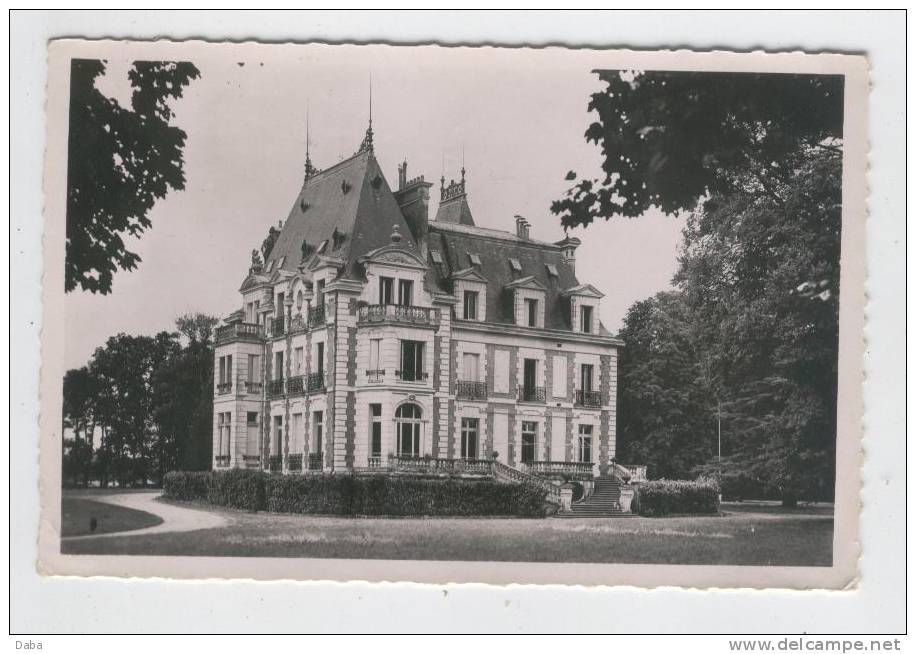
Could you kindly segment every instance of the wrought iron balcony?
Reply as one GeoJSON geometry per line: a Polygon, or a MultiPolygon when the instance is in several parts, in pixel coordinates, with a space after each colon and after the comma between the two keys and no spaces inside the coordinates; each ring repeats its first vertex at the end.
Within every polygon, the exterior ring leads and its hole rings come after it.
{"type": "Polygon", "coordinates": [[[267,381],[267,397],[273,397],[282,396],[284,393],[284,379],[282,378],[267,381]]]}
{"type": "Polygon", "coordinates": [[[221,395],[230,393],[232,389],[232,381],[225,381],[227,382],[217,383],[217,394],[221,395]]]}
{"type": "Polygon", "coordinates": [[[522,386],[518,388],[518,397],[519,401],[528,402],[544,403],[546,400],[546,392],[545,387],[530,387],[522,386]]]}
{"type": "Polygon", "coordinates": [[[288,454],[287,460],[288,470],[293,471],[301,471],[303,468],[303,453],[296,453],[294,454],[288,454]]]}
{"type": "Polygon", "coordinates": [[[575,404],[584,407],[597,407],[601,406],[601,399],[600,392],[588,390],[575,390],[575,404]]]}
{"type": "Polygon", "coordinates": [[[282,455],[276,454],[278,455],[270,455],[268,458],[268,470],[272,472],[277,472],[282,470],[282,455]]]}
{"type": "Polygon", "coordinates": [[[385,370],[366,370],[366,375],[368,383],[381,383],[384,379],[385,374],[385,370]]]}
{"type": "Polygon", "coordinates": [[[298,395],[306,393],[305,382],[305,375],[296,375],[287,379],[286,388],[287,395],[298,395]]]}
{"type": "Polygon", "coordinates": [[[263,336],[263,330],[261,324],[247,323],[232,323],[217,328],[215,333],[216,335],[216,342],[219,344],[230,342],[236,340],[248,340],[259,341],[263,336]]]}
{"type": "Polygon", "coordinates": [[[258,468],[260,465],[261,456],[257,455],[242,455],[242,460],[246,468],[258,468]]]}
{"type": "Polygon", "coordinates": [[[308,324],[309,328],[312,328],[324,325],[326,322],[326,313],[325,306],[323,304],[309,308],[308,319],[308,324]]]}
{"type": "Polygon", "coordinates": [[[317,470],[319,471],[323,469],[322,453],[310,453],[308,456],[308,469],[313,471],[317,470]]]}
{"type": "Polygon", "coordinates": [[[415,306],[406,306],[390,304],[360,305],[358,312],[358,321],[368,323],[384,323],[405,324],[417,326],[429,326],[438,327],[440,315],[439,309],[415,306]]]}
{"type": "Polygon", "coordinates": [[[395,370],[396,378],[402,381],[415,382],[425,382],[428,378],[428,373],[420,371],[407,371],[395,370]]]}
{"type": "Polygon", "coordinates": [[[481,400],[487,399],[488,395],[488,391],[486,382],[472,381],[457,381],[457,396],[464,399],[481,400]]]}
{"type": "Polygon", "coordinates": [[[312,392],[324,390],[326,386],[325,383],[325,376],[323,372],[316,372],[314,373],[310,373],[307,377],[307,391],[311,393],[312,392]]]}
{"type": "Polygon", "coordinates": [[[244,388],[246,393],[253,394],[260,394],[263,390],[263,382],[259,381],[253,381],[247,380],[243,382],[244,388]]]}
{"type": "Polygon", "coordinates": [[[231,460],[230,455],[218,455],[215,457],[216,467],[228,467],[231,460]]]}
{"type": "Polygon", "coordinates": [[[548,477],[560,477],[570,479],[592,478],[594,474],[593,462],[574,462],[541,460],[543,461],[530,461],[525,463],[526,471],[530,474],[548,477]]]}

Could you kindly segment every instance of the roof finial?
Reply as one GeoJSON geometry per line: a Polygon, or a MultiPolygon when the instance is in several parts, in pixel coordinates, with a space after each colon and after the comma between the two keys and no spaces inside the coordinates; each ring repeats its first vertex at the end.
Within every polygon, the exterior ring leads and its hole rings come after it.
{"type": "Polygon", "coordinates": [[[364,152],[372,153],[374,150],[373,139],[372,116],[372,76],[370,70],[369,77],[369,117],[368,126],[363,140],[357,152],[357,154],[364,152]]]}
{"type": "Polygon", "coordinates": [[[462,166],[460,171],[461,175],[461,183],[463,184],[465,180],[465,175],[466,171],[465,168],[465,149],[463,144],[462,146],[462,166]]]}
{"type": "Polygon", "coordinates": [[[306,158],[304,170],[305,170],[305,180],[307,181],[310,177],[318,172],[318,169],[314,167],[310,158],[310,103],[307,99],[306,133],[306,158]]]}

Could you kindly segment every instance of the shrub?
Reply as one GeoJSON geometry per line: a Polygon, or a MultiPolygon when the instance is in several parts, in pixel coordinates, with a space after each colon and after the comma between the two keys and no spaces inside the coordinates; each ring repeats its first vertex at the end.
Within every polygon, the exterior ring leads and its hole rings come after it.
{"type": "Polygon", "coordinates": [[[272,476],[266,480],[266,500],[268,510],[273,512],[344,515],[432,516],[512,515],[526,517],[543,516],[545,492],[532,486],[500,483],[488,480],[433,479],[378,475],[359,477],[348,475],[323,475],[319,476],[272,476]]]}
{"type": "Polygon", "coordinates": [[[254,470],[234,469],[226,471],[211,472],[209,478],[207,501],[216,505],[255,511],[266,509],[265,492],[265,481],[268,475],[262,472],[254,470]]]}
{"type": "Polygon", "coordinates": [[[701,479],[694,481],[684,481],[662,480],[645,482],[638,485],[634,499],[633,511],[645,516],[662,516],[672,514],[716,514],[719,509],[718,495],[720,486],[713,480],[701,479]]]}
{"type": "Polygon", "coordinates": [[[163,479],[163,496],[167,498],[182,501],[207,500],[210,472],[191,472],[177,471],[166,473],[163,479]]]}

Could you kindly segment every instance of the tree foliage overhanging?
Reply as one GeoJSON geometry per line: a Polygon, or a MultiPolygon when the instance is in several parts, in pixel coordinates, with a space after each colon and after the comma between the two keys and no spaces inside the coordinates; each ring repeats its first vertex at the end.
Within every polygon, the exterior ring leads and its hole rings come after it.
{"type": "Polygon", "coordinates": [[[104,487],[115,481],[120,486],[161,482],[164,473],[175,469],[202,470],[210,468],[212,444],[213,346],[209,335],[218,319],[201,314],[193,314],[177,318],[178,333],[161,332],[153,336],[115,335],[96,350],[87,366],[70,370],[65,374],[63,390],[64,410],[64,483],[85,485],[95,480],[104,487]]]}
{"type": "Polygon", "coordinates": [[[835,463],[842,158],[842,78],[823,76],[604,71],[600,73],[608,88],[592,97],[590,108],[600,116],[585,135],[603,149],[603,178],[581,181],[552,207],[567,227],[589,225],[596,217],[640,216],[653,206],[669,213],[688,212],[674,289],[633,304],[624,321],[619,367],[618,460],[649,464],[652,477],[685,478],[706,474],[721,475],[724,488],[733,495],[781,497],[787,504],[802,498],[832,498],[835,463]],[[722,461],[717,461],[719,424],[722,430],[722,461]]]}
{"type": "Polygon", "coordinates": [[[128,73],[132,91],[130,109],[98,91],[96,80],[106,72],[105,62],[97,60],[75,59],[71,63],[67,188],[65,290],[69,292],[78,288],[95,293],[108,294],[117,269],[131,270],[137,267],[141,257],[127,249],[125,238],[137,237],[152,225],[147,215],[157,201],[171,190],[182,190],[185,184],[182,150],[186,139],[185,131],[169,123],[174,115],[169,102],[182,96],[184,88],[201,73],[192,63],[136,61],[128,73]]]}

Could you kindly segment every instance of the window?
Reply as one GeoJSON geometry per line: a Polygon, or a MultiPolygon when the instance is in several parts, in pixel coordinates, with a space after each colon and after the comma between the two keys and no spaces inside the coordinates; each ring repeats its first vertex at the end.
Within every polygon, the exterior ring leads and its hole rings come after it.
{"type": "Polygon", "coordinates": [[[260,427],[258,419],[260,415],[256,412],[247,412],[246,421],[246,447],[245,451],[248,456],[258,456],[260,449],[259,441],[260,439],[260,427]]]}
{"type": "Polygon", "coordinates": [[[324,278],[317,281],[316,288],[316,306],[321,308],[324,304],[324,296],[325,282],[324,278]]]}
{"type": "Polygon", "coordinates": [[[413,281],[409,280],[405,280],[399,280],[398,289],[398,304],[402,306],[412,306],[412,299],[413,281]]]}
{"type": "Polygon", "coordinates": [[[250,302],[246,304],[245,312],[246,310],[246,322],[250,323],[254,323],[256,319],[255,312],[254,303],[250,302]]]}
{"type": "Polygon", "coordinates": [[[578,458],[579,462],[588,463],[592,463],[592,445],[593,425],[579,425],[578,452],[578,458]]]}
{"type": "Polygon", "coordinates": [[[403,404],[395,411],[395,419],[397,427],[397,455],[403,457],[418,457],[420,453],[420,445],[421,409],[415,404],[403,404]]]}
{"type": "Polygon", "coordinates": [[[466,320],[477,320],[477,308],[479,293],[476,291],[468,291],[464,291],[463,304],[463,318],[466,320]]]}
{"type": "Polygon", "coordinates": [[[248,425],[258,425],[258,412],[247,412],[247,417],[246,421],[248,425]]]}
{"type": "Polygon", "coordinates": [[[269,274],[272,270],[274,265],[274,261],[272,259],[267,265],[265,272],[269,274]]]}
{"type": "Polygon", "coordinates": [[[558,271],[555,265],[553,264],[547,263],[549,264],[545,264],[548,274],[553,277],[558,277],[558,271]]]}
{"type": "Polygon", "coordinates": [[[323,254],[325,250],[328,243],[328,239],[324,239],[320,244],[317,249],[317,253],[319,254],[323,254]]]}
{"type": "Polygon", "coordinates": [[[401,340],[401,359],[400,378],[405,381],[421,381],[425,379],[424,368],[424,343],[419,341],[401,340]]]}
{"type": "Polygon", "coordinates": [[[283,416],[274,416],[274,437],[271,444],[271,454],[275,456],[281,455],[282,451],[283,427],[283,416]]]}
{"type": "Polygon", "coordinates": [[[524,463],[530,462],[536,460],[536,451],[538,424],[536,422],[522,421],[522,437],[521,460],[524,463]]]}
{"type": "Polygon", "coordinates": [[[277,268],[280,269],[284,264],[285,260],[285,256],[281,256],[277,264],[277,268]]]}
{"type": "Polygon", "coordinates": [[[376,371],[380,369],[380,353],[381,339],[370,339],[369,346],[369,367],[370,371],[376,371]]]}
{"type": "Polygon", "coordinates": [[[537,386],[537,364],[539,362],[535,359],[529,359],[525,358],[523,364],[523,388],[527,391],[533,391],[537,386]]]}
{"type": "Polygon", "coordinates": [[[279,380],[284,377],[283,370],[284,359],[283,352],[275,352],[275,363],[273,373],[273,380],[279,380]]]}
{"type": "Polygon", "coordinates": [[[260,356],[255,354],[248,354],[248,382],[253,383],[259,383],[261,380],[261,375],[260,356]]]}
{"type": "Polygon", "coordinates": [[[461,454],[462,458],[471,459],[478,458],[478,442],[479,418],[461,418],[461,454]]]}
{"type": "Polygon", "coordinates": [[[370,457],[377,458],[382,456],[382,405],[374,403],[370,405],[370,457]]]}
{"type": "Polygon", "coordinates": [[[276,302],[275,313],[278,318],[282,317],[284,310],[285,294],[281,292],[276,294],[276,302]]]}
{"type": "Polygon", "coordinates": [[[302,450],[302,437],[303,431],[302,424],[302,413],[294,413],[292,416],[292,420],[290,434],[290,439],[289,452],[293,454],[301,454],[302,450]]]}
{"type": "Polygon", "coordinates": [[[297,347],[294,351],[294,375],[300,375],[303,373],[304,351],[303,347],[297,347]]]}
{"type": "Polygon", "coordinates": [[[509,258],[509,262],[511,267],[513,271],[517,272],[521,272],[522,268],[520,263],[518,259],[514,258],[509,258]]]}
{"type": "Polygon", "coordinates": [[[473,382],[479,381],[479,354],[473,353],[463,353],[463,374],[462,381],[473,382]]]}
{"type": "Polygon", "coordinates": [[[304,298],[302,290],[297,291],[296,300],[297,311],[301,312],[302,307],[304,298]]]}
{"type": "Polygon", "coordinates": [[[593,376],[594,366],[591,364],[582,364],[580,374],[580,390],[584,392],[591,392],[593,389],[593,376]]]}
{"type": "Polygon", "coordinates": [[[580,329],[582,333],[592,333],[592,322],[593,306],[580,306],[580,329]]]}
{"type": "Polygon", "coordinates": [[[538,307],[538,300],[529,298],[525,300],[525,313],[528,327],[537,327],[538,307]]]}
{"type": "Polygon", "coordinates": [[[316,351],[315,372],[319,374],[324,374],[324,343],[325,342],[321,341],[316,344],[316,351]]]}
{"type": "Polygon", "coordinates": [[[260,309],[260,301],[256,300],[254,303],[254,307],[255,321],[257,324],[261,324],[261,317],[259,309],[260,309]]]}
{"type": "Polygon", "coordinates": [[[313,420],[312,441],[309,452],[319,454],[322,452],[323,433],[323,411],[313,411],[313,420]]]}
{"type": "Polygon", "coordinates": [[[433,262],[437,264],[442,264],[443,260],[441,254],[438,250],[430,250],[430,255],[433,262]]]}
{"type": "Polygon", "coordinates": [[[228,392],[231,390],[232,368],[232,355],[228,355],[223,357],[219,357],[218,392],[228,392]]]}
{"type": "Polygon", "coordinates": [[[379,289],[379,304],[393,304],[393,296],[394,280],[389,277],[379,277],[380,284],[379,289]]]}
{"type": "Polygon", "coordinates": [[[471,265],[479,267],[483,265],[478,254],[474,253],[468,253],[469,260],[471,265]]]}
{"type": "Polygon", "coordinates": [[[218,443],[217,445],[218,465],[228,465],[228,458],[230,450],[231,424],[231,412],[222,412],[218,414],[218,443]]]}

